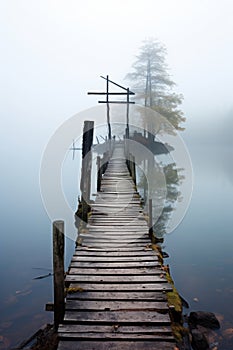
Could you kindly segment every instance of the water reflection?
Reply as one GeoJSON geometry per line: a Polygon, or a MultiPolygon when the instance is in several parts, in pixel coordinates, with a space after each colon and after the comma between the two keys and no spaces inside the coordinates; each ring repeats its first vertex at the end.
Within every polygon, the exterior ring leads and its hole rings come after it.
{"type": "Polygon", "coordinates": [[[192,201],[188,212],[185,218],[179,227],[175,230],[173,234],[167,236],[165,241],[166,249],[170,254],[169,262],[171,267],[172,273],[178,290],[189,301],[192,311],[204,310],[214,312],[220,320],[221,326],[220,332],[217,340],[218,344],[218,349],[229,350],[233,348],[233,338],[232,334],[233,322],[233,314],[231,306],[233,299],[233,287],[232,268],[233,264],[232,255],[232,246],[233,242],[232,229],[232,201],[233,191],[230,174],[226,172],[225,161],[230,161],[230,150],[223,147],[197,147],[194,145],[190,149],[193,163],[195,178],[195,183],[192,201]]]}
{"type": "Polygon", "coordinates": [[[171,163],[164,166],[163,169],[165,175],[167,192],[166,193],[166,198],[162,212],[157,221],[153,226],[155,235],[158,239],[161,239],[167,231],[167,227],[173,211],[174,211],[177,202],[182,200],[182,195],[179,189],[182,180],[184,180],[184,175],[182,175],[182,169],[177,169],[176,163],[171,163]]]}

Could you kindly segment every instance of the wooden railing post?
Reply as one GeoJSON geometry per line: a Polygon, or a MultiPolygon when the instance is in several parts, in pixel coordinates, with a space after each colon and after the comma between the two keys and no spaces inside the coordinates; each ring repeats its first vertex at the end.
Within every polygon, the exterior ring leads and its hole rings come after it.
{"type": "Polygon", "coordinates": [[[87,223],[87,219],[89,208],[90,197],[91,189],[91,180],[92,158],[92,151],[91,151],[93,143],[94,123],[94,121],[84,121],[83,133],[82,156],[81,182],[80,185],[81,192],[82,214],[82,220],[87,223]]]}
{"type": "Polygon", "coordinates": [[[132,160],[131,164],[132,170],[132,178],[136,186],[136,167],[135,160],[135,156],[132,155],[132,160]]]}
{"type": "Polygon", "coordinates": [[[65,306],[64,299],[65,295],[64,294],[64,245],[65,247],[64,240],[64,221],[59,220],[53,222],[53,261],[54,283],[54,326],[56,330],[60,322],[62,322],[64,315],[64,310],[65,306]]]}
{"type": "Polygon", "coordinates": [[[107,168],[107,167],[109,160],[109,152],[107,151],[103,153],[103,157],[102,170],[102,174],[104,174],[107,168]]]}
{"type": "Polygon", "coordinates": [[[102,172],[101,163],[100,156],[97,156],[97,190],[99,193],[101,185],[102,172]]]}
{"type": "Polygon", "coordinates": [[[153,236],[153,218],[152,203],[152,199],[149,199],[148,209],[149,223],[149,236],[152,240],[153,236]]]}
{"type": "Polygon", "coordinates": [[[125,133],[124,147],[124,151],[126,160],[126,164],[128,168],[129,171],[129,142],[127,136],[127,131],[125,131],[126,135],[125,133]]]}
{"type": "Polygon", "coordinates": [[[127,166],[131,177],[132,174],[131,171],[131,153],[128,153],[127,162],[127,166]]]}

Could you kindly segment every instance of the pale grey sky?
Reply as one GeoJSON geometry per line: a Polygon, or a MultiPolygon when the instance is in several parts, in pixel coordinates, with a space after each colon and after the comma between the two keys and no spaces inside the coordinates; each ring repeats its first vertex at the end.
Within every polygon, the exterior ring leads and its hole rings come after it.
{"type": "Polygon", "coordinates": [[[141,43],[145,38],[152,37],[158,38],[167,48],[170,71],[177,85],[177,91],[183,93],[185,98],[183,108],[188,118],[187,126],[211,118],[217,118],[222,111],[228,111],[233,107],[232,94],[233,70],[233,31],[232,16],[233,4],[231,0],[142,0],[120,0],[116,1],[106,0],[65,0],[42,0],[38,1],[26,0],[1,0],[0,7],[1,62],[0,68],[1,76],[1,118],[4,131],[3,140],[10,138],[15,139],[17,134],[26,135],[27,140],[43,144],[60,123],[76,113],[97,103],[97,97],[86,96],[87,90],[102,89],[104,83],[98,76],[109,74],[112,79],[122,84],[127,83],[122,79],[130,69],[141,43]]]}

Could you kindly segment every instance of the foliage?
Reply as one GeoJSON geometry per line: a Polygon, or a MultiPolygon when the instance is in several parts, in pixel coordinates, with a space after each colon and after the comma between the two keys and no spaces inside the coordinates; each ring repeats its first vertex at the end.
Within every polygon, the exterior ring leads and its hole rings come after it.
{"type": "Polygon", "coordinates": [[[134,64],[132,66],[132,72],[126,75],[126,79],[132,82],[136,95],[136,99],[147,107],[151,108],[163,116],[178,130],[183,130],[185,129],[179,125],[186,120],[185,119],[183,113],[179,108],[179,106],[182,102],[183,96],[174,92],[173,89],[175,85],[168,73],[168,68],[166,62],[166,49],[160,42],[154,39],[150,39],[144,41],[139,53],[134,64]]]}

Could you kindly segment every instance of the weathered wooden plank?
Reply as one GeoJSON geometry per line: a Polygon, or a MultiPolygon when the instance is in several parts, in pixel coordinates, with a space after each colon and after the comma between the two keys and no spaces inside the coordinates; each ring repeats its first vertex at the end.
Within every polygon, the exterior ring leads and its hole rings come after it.
{"type": "Polygon", "coordinates": [[[91,238],[105,240],[113,240],[111,239],[118,240],[139,240],[144,239],[148,240],[148,234],[142,233],[132,233],[124,232],[121,234],[123,235],[119,234],[119,231],[115,231],[110,233],[103,232],[95,232],[95,230],[92,230],[91,232],[83,234],[79,234],[78,237],[85,238],[91,238]]]}
{"type": "Polygon", "coordinates": [[[121,251],[119,248],[119,251],[112,251],[90,250],[86,250],[76,249],[74,256],[101,256],[112,257],[116,256],[123,257],[136,256],[134,257],[143,256],[154,256],[154,257],[158,256],[159,253],[153,250],[131,251],[121,251]]]}
{"type": "Polygon", "coordinates": [[[140,244],[138,241],[130,240],[125,240],[121,241],[113,240],[106,241],[96,240],[95,239],[91,240],[82,239],[82,243],[81,241],[82,246],[93,247],[113,248],[116,247],[114,248],[124,247],[128,245],[128,244],[132,246],[132,247],[144,245],[148,245],[150,243],[144,241],[140,244]]]}
{"type": "Polygon", "coordinates": [[[75,288],[80,287],[85,291],[96,291],[103,292],[101,291],[110,292],[116,292],[114,291],[123,292],[137,292],[141,291],[142,292],[147,291],[151,292],[164,291],[173,291],[172,286],[168,283],[163,283],[161,280],[161,283],[130,283],[132,284],[126,283],[117,283],[113,284],[97,283],[90,283],[75,281],[73,281],[70,285],[71,288],[75,288]]]}
{"type": "MultiPolygon", "coordinates": [[[[108,225],[100,226],[96,225],[96,226],[89,227],[89,231],[88,229],[87,234],[89,233],[108,234],[110,235],[116,233],[125,232],[126,234],[139,235],[139,234],[143,235],[147,235],[147,237],[149,236],[148,233],[148,228],[146,225],[144,228],[140,226],[138,226],[138,229],[136,229],[132,228],[131,224],[126,224],[128,225],[108,225]]],[[[122,240],[123,239],[126,237],[122,236],[122,240]]]]}
{"type": "Polygon", "coordinates": [[[136,217],[130,217],[125,215],[119,216],[115,216],[111,214],[105,215],[106,216],[95,214],[93,215],[91,215],[88,222],[91,224],[92,221],[96,221],[105,222],[113,221],[116,222],[121,221],[129,222],[133,220],[139,222],[140,224],[144,224],[145,217],[141,214],[136,217]]]}
{"type": "Polygon", "coordinates": [[[101,191],[97,195],[87,227],[89,232],[79,236],[82,240],[82,246],[77,247],[71,262],[66,282],[71,288],[77,288],[77,292],[67,295],[66,311],[63,325],[59,329],[59,343],[58,350],[76,349],[89,350],[113,350],[128,349],[140,350],[144,349],[163,350],[173,349],[175,344],[170,325],[169,309],[167,305],[166,291],[172,291],[172,287],[167,281],[159,259],[159,252],[151,250],[151,242],[148,236],[148,226],[142,211],[140,198],[135,189],[134,183],[129,175],[123,154],[123,149],[117,148],[114,154],[114,158],[110,160],[106,171],[101,183],[101,191]]]}
{"type": "Polygon", "coordinates": [[[91,240],[99,242],[100,241],[112,242],[112,241],[128,243],[135,242],[135,241],[138,243],[142,241],[144,241],[141,243],[145,243],[150,242],[148,236],[149,235],[137,234],[135,235],[131,234],[123,236],[124,235],[120,236],[118,231],[118,235],[117,233],[109,234],[104,233],[104,234],[99,233],[81,234],[77,237],[81,238],[86,241],[91,240]]]}
{"type": "Polygon", "coordinates": [[[119,213],[123,215],[124,211],[124,209],[128,211],[126,212],[130,212],[132,211],[136,213],[137,212],[143,214],[143,210],[140,204],[138,203],[130,202],[130,200],[126,201],[120,205],[118,204],[117,200],[113,200],[108,204],[112,203],[111,204],[110,206],[107,205],[109,201],[108,201],[106,197],[106,200],[100,200],[96,203],[92,205],[92,210],[95,211],[99,211],[99,213],[104,211],[107,209],[108,209],[114,213],[115,211],[119,211],[119,213]]]}
{"type": "Polygon", "coordinates": [[[116,220],[119,215],[119,219],[131,221],[133,220],[137,220],[142,223],[145,218],[144,218],[142,213],[137,213],[137,215],[134,214],[136,213],[123,211],[108,212],[104,212],[104,213],[100,211],[92,211],[91,214],[92,221],[92,219],[101,220],[103,219],[108,220],[116,220]]]}
{"type": "Polygon", "coordinates": [[[129,200],[141,204],[141,198],[133,192],[127,194],[120,192],[116,194],[112,193],[112,194],[107,191],[104,192],[99,192],[96,198],[96,199],[95,203],[99,203],[104,197],[104,199],[108,199],[111,201],[115,201],[119,200],[120,201],[124,201],[129,200]]]}
{"type": "Polygon", "coordinates": [[[139,350],[174,350],[175,342],[149,341],[140,341],[101,341],[64,341],[60,341],[58,346],[58,350],[111,350],[139,350]]]}
{"type": "Polygon", "coordinates": [[[139,227],[143,226],[143,229],[148,229],[148,227],[147,223],[144,222],[142,218],[138,218],[134,216],[130,217],[127,217],[119,219],[116,217],[112,217],[108,218],[107,216],[103,218],[93,218],[89,220],[90,225],[95,227],[96,226],[107,226],[107,225],[112,227],[117,226],[124,226],[124,225],[129,227],[130,230],[131,226],[135,226],[135,225],[139,227]]]}
{"type": "Polygon", "coordinates": [[[82,262],[73,260],[75,258],[72,258],[72,262],[71,261],[70,267],[77,267],[94,268],[92,267],[99,268],[109,268],[114,269],[121,268],[125,268],[127,267],[128,269],[141,267],[152,267],[152,266],[156,267],[160,267],[162,265],[157,261],[135,262],[130,261],[126,262],[111,262],[113,263],[100,262],[96,263],[95,261],[91,262],[82,262]]]}
{"type": "Polygon", "coordinates": [[[165,272],[164,271],[153,267],[154,268],[144,268],[130,269],[130,270],[126,268],[108,269],[88,268],[74,267],[76,268],[72,267],[69,270],[69,274],[73,274],[92,275],[120,275],[124,277],[124,276],[131,275],[158,275],[165,274],[165,272]]]}
{"type": "Polygon", "coordinates": [[[170,325],[171,323],[170,318],[168,314],[160,313],[157,311],[149,311],[151,310],[137,312],[139,311],[95,311],[91,312],[79,311],[74,311],[66,310],[64,321],[69,322],[80,322],[97,323],[101,323],[105,322],[106,323],[113,324],[117,322],[129,323],[137,324],[137,325],[146,323],[153,324],[155,323],[159,325],[170,325]]]}
{"type": "Polygon", "coordinates": [[[118,207],[120,203],[122,206],[126,206],[127,210],[129,208],[131,208],[131,204],[134,206],[135,210],[139,211],[139,210],[143,209],[141,207],[141,199],[135,198],[134,199],[132,195],[130,196],[124,197],[120,196],[116,197],[112,197],[104,195],[103,195],[100,197],[96,198],[95,204],[93,204],[93,208],[96,205],[109,203],[113,204],[117,204],[118,207]]]}
{"type": "Polygon", "coordinates": [[[118,224],[120,225],[104,226],[87,226],[87,229],[89,229],[89,232],[94,232],[92,231],[99,232],[103,232],[101,233],[108,232],[106,233],[117,232],[117,230],[119,234],[119,230],[124,231],[128,233],[133,233],[135,234],[139,232],[142,234],[148,234],[148,226],[142,226],[132,227],[132,225],[122,225],[118,224]]]}
{"type": "Polygon", "coordinates": [[[152,334],[145,334],[137,333],[129,334],[131,333],[126,334],[118,332],[106,333],[102,333],[92,332],[84,333],[64,332],[60,332],[59,337],[62,339],[68,338],[68,340],[72,339],[83,340],[99,340],[103,341],[110,340],[118,340],[120,341],[125,340],[130,341],[134,340],[139,341],[137,340],[152,341],[174,341],[174,339],[172,335],[164,334],[160,334],[156,333],[152,334]]]}
{"type": "Polygon", "coordinates": [[[121,211],[124,209],[127,211],[129,210],[130,211],[134,210],[137,213],[142,210],[140,201],[136,200],[130,200],[132,199],[124,200],[118,200],[114,199],[110,200],[106,198],[106,199],[99,200],[97,203],[96,201],[94,205],[93,203],[93,208],[98,208],[99,211],[103,206],[104,210],[105,208],[110,209],[117,209],[121,211]]]}
{"type": "Polygon", "coordinates": [[[144,341],[146,340],[138,341],[93,341],[69,341],[63,340],[65,341],[60,341],[58,346],[58,350],[111,350],[150,350],[174,350],[175,342],[153,341],[144,341]]]}
{"type": "Polygon", "coordinates": [[[143,212],[140,201],[138,199],[126,197],[122,198],[123,197],[118,197],[118,199],[114,198],[104,197],[104,196],[100,198],[98,198],[98,200],[96,202],[92,204],[92,209],[98,209],[99,211],[106,208],[113,209],[117,208],[121,209],[125,208],[127,210],[134,210],[135,212],[139,212],[140,210],[143,214],[143,212]],[[120,208],[120,204],[122,207],[124,208],[120,208]],[[109,203],[109,207],[108,205],[109,203]]]}
{"type": "Polygon", "coordinates": [[[138,301],[95,301],[71,300],[67,300],[66,305],[66,310],[87,311],[126,311],[135,310],[140,312],[145,310],[152,311],[161,311],[168,312],[167,302],[163,301],[148,301],[144,302],[138,301]]]}
{"type": "Polygon", "coordinates": [[[107,250],[101,247],[90,247],[78,246],[76,249],[76,251],[82,251],[101,252],[108,253],[115,252],[148,252],[155,251],[150,248],[150,244],[148,247],[144,246],[138,246],[134,247],[127,245],[124,247],[109,247],[107,250]]]}
{"type": "MultiPolygon", "coordinates": [[[[106,184],[101,185],[101,189],[100,187],[101,192],[116,192],[116,189],[118,193],[124,193],[129,190],[128,189],[125,185],[125,187],[121,186],[118,186],[118,184],[116,181],[114,185],[114,183],[108,185],[106,184]]],[[[133,191],[132,192],[133,194],[133,191]]]]}
{"type": "MultiPolygon", "coordinates": [[[[118,217],[114,214],[116,213],[105,213],[105,215],[99,215],[99,213],[95,212],[90,216],[89,221],[90,225],[93,220],[101,221],[100,220],[104,222],[104,221],[108,221],[112,220],[113,221],[117,221],[118,217]]],[[[119,215],[119,221],[131,221],[133,220],[138,222],[141,224],[145,224],[143,215],[137,211],[137,216],[131,215],[127,215],[125,214],[130,214],[126,211],[127,209],[126,207],[126,210],[119,215]]]]}
{"type": "Polygon", "coordinates": [[[158,256],[154,255],[136,256],[93,256],[89,255],[87,256],[75,255],[72,257],[72,261],[76,261],[95,262],[105,262],[109,263],[118,262],[137,262],[154,261],[158,261],[158,256]]]}
{"type": "Polygon", "coordinates": [[[128,214],[128,217],[133,216],[138,217],[136,216],[141,216],[143,212],[142,209],[131,207],[128,205],[122,205],[119,207],[111,207],[111,208],[107,206],[103,208],[93,208],[94,213],[99,213],[104,211],[105,215],[105,216],[109,215],[113,216],[117,214],[119,214],[119,216],[123,216],[127,214],[128,214]]]}
{"type": "Polygon", "coordinates": [[[79,274],[72,274],[70,273],[66,276],[65,281],[68,282],[78,282],[99,283],[140,283],[154,283],[152,282],[161,283],[161,282],[165,283],[167,282],[166,278],[164,274],[158,275],[140,275],[136,276],[132,275],[123,276],[111,275],[97,275],[87,276],[79,274]]]}
{"type": "Polygon", "coordinates": [[[95,291],[88,291],[90,292],[82,291],[83,292],[78,291],[75,293],[67,294],[67,300],[71,299],[84,300],[112,300],[116,301],[121,300],[128,300],[149,301],[166,301],[167,299],[166,294],[161,291],[147,292],[143,291],[135,292],[131,291],[131,292],[122,291],[124,292],[114,291],[110,292],[102,291],[101,292],[95,291]]]}
{"type": "Polygon", "coordinates": [[[130,213],[135,213],[136,216],[138,214],[136,213],[141,213],[144,211],[138,205],[126,204],[125,206],[121,204],[122,205],[116,204],[96,204],[92,206],[92,210],[105,211],[106,213],[110,212],[111,213],[117,212],[122,213],[126,210],[130,213]]]}
{"type": "MultiPolygon", "coordinates": [[[[143,220],[138,220],[138,222],[136,222],[137,218],[137,212],[135,215],[136,220],[134,219],[135,220],[130,219],[127,224],[123,221],[122,223],[119,219],[117,223],[116,220],[113,220],[111,224],[109,224],[109,228],[111,228],[111,226],[125,226],[127,227],[125,228],[130,230],[128,231],[135,232],[135,230],[143,230],[147,229],[148,231],[148,225],[146,221],[144,223],[143,220]]],[[[105,226],[107,225],[101,225],[102,221],[102,219],[98,219],[99,223],[98,225],[93,225],[89,224],[87,225],[87,229],[93,229],[91,228],[99,229],[99,231],[102,227],[104,229],[106,228],[105,226]]],[[[114,227],[113,228],[114,230],[114,227]]]]}
{"type": "Polygon", "coordinates": [[[126,210],[130,212],[141,213],[143,212],[141,206],[140,208],[139,204],[129,203],[118,203],[112,204],[115,202],[109,203],[104,201],[101,203],[96,203],[92,205],[92,209],[101,211],[100,210],[104,211],[107,210],[112,211],[116,210],[120,212],[122,212],[126,210]]]}
{"type": "Polygon", "coordinates": [[[105,229],[98,230],[94,229],[90,229],[89,233],[83,234],[79,234],[80,237],[89,238],[93,238],[91,237],[102,239],[113,239],[121,241],[128,241],[133,239],[135,241],[141,242],[142,240],[152,242],[149,240],[149,236],[147,231],[138,231],[134,233],[131,231],[123,230],[124,234],[120,235],[121,229],[121,227],[117,227],[113,229],[109,229],[108,227],[105,229]]]}
{"type": "MultiPolygon", "coordinates": [[[[89,235],[87,233],[86,235],[82,234],[81,238],[84,239],[91,240],[93,237],[93,240],[97,240],[106,241],[107,244],[109,239],[110,240],[113,241],[113,240],[125,243],[125,244],[130,243],[140,243],[143,245],[150,244],[151,242],[148,237],[148,235],[144,236],[146,232],[142,232],[141,234],[131,235],[121,236],[113,235],[110,230],[106,230],[105,232],[104,230],[99,232],[93,231],[91,231],[89,235]],[[94,237],[90,236],[93,235],[94,235],[94,237]]],[[[119,231],[121,230],[119,226],[119,231]]]]}
{"type": "Polygon", "coordinates": [[[95,204],[103,203],[101,202],[110,200],[112,202],[117,202],[118,200],[123,202],[130,201],[137,203],[139,206],[140,208],[141,202],[141,198],[136,195],[135,192],[131,192],[127,194],[123,193],[125,192],[113,193],[109,193],[109,191],[104,191],[106,192],[99,192],[98,197],[97,195],[96,200],[93,204],[97,203],[95,204]]]}
{"type": "Polygon", "coordinates": [[[132,236],[126,237],[122,237],[114,236],[116,237],[109,235],[110,236],[103,235],[103,237],[98,236],[100,235],[88,236],[83,236],[83,235],[79,238],[82,238],[82,242],[89,244],[92,242],[95,243],[104,243],[109,244],[109,243],[118,245],[119,244],[133,244],[140,243],[143,245],[150,244],[150,242],[149,238],[145,237],[136,237],[132,236]]]}
{"type": "Polygon", "coordinates": [[[142,239],[139,241],[138,239],[134,240],[126,239],[116,240],[112,239],[108,240],[102,239],[104,240],[98,239],[100,240],[89,238],[89,240],[86,236],[84,240],[84,237],[82,243],[87,244],[91,246],[93,245],[100,244],[103,246],[105,244],[110,244],[110,246],[119,246],[129,244],[133,245],[136,244],[145,244],[145,245],[150,243],[149,239],[142,239]],[[140,242],[142,243],[139,243],[140,242]]]}
{"type": "Polygon", "coordinates": [[[96,242],[86,242],[88,243],[82,242],[82,247],[88,247],[86,248],[96,247],[104,249],[114,248],[115,249],[120,247],[124,248],[124,247],[128,249],[130,247],[134,249],[135,247],[139,247],[141,249],[147,249],[147,247],[149,247],[151,242],[149,243],[138,243],[137,241],[135,242],[118,242],[117,244],[111,243],[103,243],[95,241],[96,242]]]}
{"type": "Polygon", "coordinates": [[[136,189],[132,188],[128,188],[127,190],[119,192],[117,191],[110,191],[104,192],[106,191],[100,191],[98,195],[102,196],[102,194],[105,195],[105,194],[109,195],[113,194],[114,195],[118,195],[120,196],[125,195],[129,195],[133,194],[135,195],[139,195],[138,191],[136,189]]]}
{"type": "Polygon", "coordinates": [[[170,326],[162,326],[162,327],[155,325],[139,325],[141,326],[133,325],[123,325],[125,324],[119,325],[100,325],[72,324],[63,324],[59,326],[58,332],[75,333],[86,333],[90,332],[105,333],[113,333],[119,332],[123,334],[136,334],[134,333],[147,334],[151,333],[158,334],[165,334],[170,335],[172,331],[170,326]]]}
{"type": "Polygon", "coordinates": [[[143,230],[147,230],[148,232],[148,227],[147,223],[143,223],[142,220],[132,219],[134,220],[113,220],[113,219],[106,221],[100,219],[98,220],[89,220],[90,226],[86,227],[88,228],[97,229],[105,228],[104,229],[108,226],[111,228],[118,227],[124,227],[128,228],[129,231],[133,232],[135,227],[136,228],[138,229],[135,231],[143,230]]]}
{"type": "Polygon", "coordinates": [[[106,225],[106,229],[102,229],[100,230],[96,229],[92,229],[87,233],[83,234],[79,234],[79,237],[90,238],[92,237],[102,239],[113,239],[123,241],[131,240],[133,239],[137,241],[141,242],[141,240],[145,240],[150,242],[149,240],[149,236],[147,231],[135,231],[135,233],[130,230],[122,230],[122,235],[120,234],[121,230],[121,227],[116,227],[109,229],[108,225],[107,227],[106,225]]]}
{"type": "MultiPolygon", "coordinates": [[[[97,211],[91,211],[90,216],[90,218],[116,218],[117,214],[117,212],[107,213],[99,210],[97,211]]],[[[131,212],[127,211],[128,212],[121,210],[123,211],[119,211],[119,218],[123,218],[124,219],[129,218],[129,219],[133,217],[133,213],[132,215],[131,212]]],[[[140,211],[141,212],[137,211],[138,213],[137,218],[142,219],[140,220],[145,219],[144,213],[140,210],[140,211]]]]}

